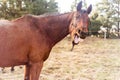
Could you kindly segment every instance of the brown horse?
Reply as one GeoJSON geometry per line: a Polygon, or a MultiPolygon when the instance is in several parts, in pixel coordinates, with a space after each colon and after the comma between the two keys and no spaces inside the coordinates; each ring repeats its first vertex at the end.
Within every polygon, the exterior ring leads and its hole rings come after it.
{"type": "Polygon", "coordinates": [[[87,33],[88,33],[88,23],[89,19],[88,15],[91,11],[92,6],[90,5],[86,11],[81,9],[82,7],[82,2],[80,2],[77,7],[77,11],[68,13],[51,16],[41,17],[39,16],[27,15],[15,20],[11,21],[4,20],[0,21],[0,67],[5,67],[21,65],[25,65],[25,75],[24,80],[38,80],[44,62],[48,57],[51,50],[54,45],[61,40],[70,33],[73,41],[75,42],[73,43],[78,43],[80,39],[84,39],[85,38],[87,33]]]}

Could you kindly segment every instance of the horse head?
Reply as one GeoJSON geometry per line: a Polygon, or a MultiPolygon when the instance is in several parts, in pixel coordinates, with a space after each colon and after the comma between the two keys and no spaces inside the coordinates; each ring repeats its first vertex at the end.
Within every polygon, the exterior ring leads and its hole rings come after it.
{"type": "Polygon", "coordinates": [[[87,10],[80,9],[82,8],[82,0],[79,4],[78,2],[77,9],[77,11],[75,12],[72,20],[70,26],[70,30],[69,28],[72,39],[72,41],[77,44],[77,42],[78,44],[80,40],[85,39],[88,33],[88,29],[89,21],[90,20],[88,16],[90,13],[92,9],[92,5],[90,5],[87,9],[87,10]]]}

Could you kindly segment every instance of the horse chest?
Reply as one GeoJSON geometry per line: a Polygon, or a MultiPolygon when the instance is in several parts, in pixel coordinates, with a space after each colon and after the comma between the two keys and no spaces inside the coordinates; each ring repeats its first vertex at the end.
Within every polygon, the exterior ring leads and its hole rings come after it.
{"type": "Polygon", "coordinates": [[[40,41],[42,40],[38,41],[39,42],[35,41],[32,43],[32,45],[29,55],[29,59],[33,62],[37,62],[43,60],[41,61],[45,61],[48,57],[52,48],[51,46],[50,48],[50,44],[44,40],[40,41]]]}

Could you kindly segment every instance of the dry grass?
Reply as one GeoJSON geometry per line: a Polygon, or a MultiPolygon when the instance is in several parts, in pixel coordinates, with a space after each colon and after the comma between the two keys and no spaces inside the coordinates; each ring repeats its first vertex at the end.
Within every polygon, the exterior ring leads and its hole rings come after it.
{"type": "MultiPolygon", "coordinates": [[[[40,77],[41,80],[120,80],[120,44],[120,40],[118,39],[109,39],[105,40],[97,38],[92,38],[88,37],[84,42],[79,44],[80,45],[75,46],[74,50],[72,52],[70,51],[71,47],[71,43],[69,39],[67,38],[66,38],[57,44],[53,49],[49,57],[45,63],[40,77]]],[[[9,69],[6,69],[7,73],[0,73],[0,80],[23,80],[23,69],[19,69],[17,66],[15,72],[11,73],[9,69]]]]}

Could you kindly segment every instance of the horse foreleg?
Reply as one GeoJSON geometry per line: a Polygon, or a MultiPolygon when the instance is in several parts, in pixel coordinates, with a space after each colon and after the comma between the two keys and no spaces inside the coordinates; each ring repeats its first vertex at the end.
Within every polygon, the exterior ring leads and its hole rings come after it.
{"type": "Polygon", "coordinates": [[[30,77],[30,65],[28,64],[26,65],[25,66],[25,71],[24,80],[30,80],[29,75],[30,77]]]}
{"type": "Polygon", "coordinates": [[[1,71],[2,69],[2,73],[7,73],[4,71],[5,67],[2,67],[1,71]]]}
{"type": "Polygon", "coordinates": [[[73,52],[74,45],[75,45],[73,41],[72,44],[71,52],[72,50],[73,52]]]}
{"type": "Polygon", "coordinates": [[[74,45],[72,45],[71,51],[73,51],[74,45]]]}
{"type": "Polygon", "coordinates": [[[31,64],[30,71],[30,80],[39,80],[40,73],[43,65],[43,62],[37,62],[39,63],[35,63],[31,64]]]}
{"type": "Polygon", "coordinates": [[[14,70],[14,66],[12,67],[11,68],[11,72],[15,71],[14,70]]]}

